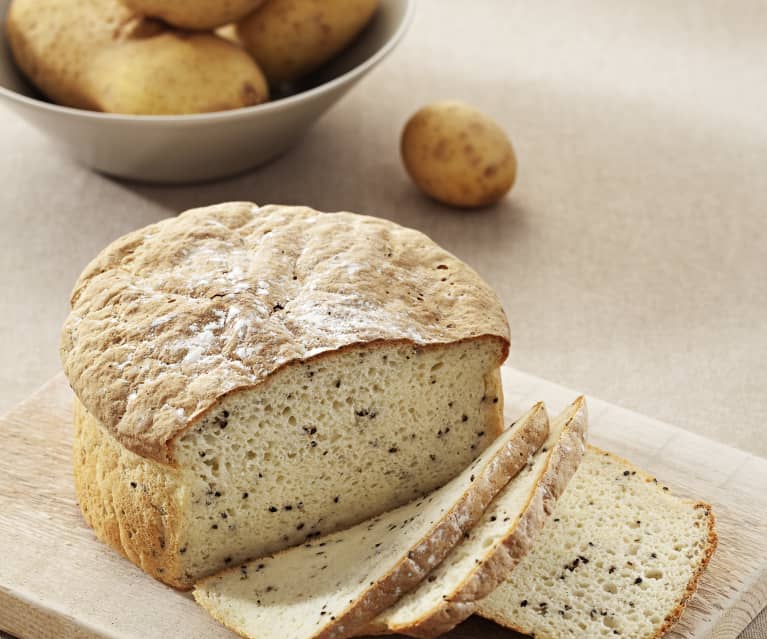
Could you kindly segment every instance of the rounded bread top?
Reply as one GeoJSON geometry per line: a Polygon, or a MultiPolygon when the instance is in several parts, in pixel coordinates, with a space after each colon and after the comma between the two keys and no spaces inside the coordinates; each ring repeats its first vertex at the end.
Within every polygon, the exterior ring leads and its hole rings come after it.
{"type": "Polygon", "coordinates": [[[81,402],[126,448],[140,455],[167,463],[173,462],[172,442],[224,395],[257,385],[285,364],[360,343],[402,340],[425,346],[489,335],[504,341],[503,358],[508,351],[508,323],[497,296],[475,271],[419,232],[382,219],[344,212],[324,214],[305,207],[235,202],[195,209],[127,234],[109,245],[84,269],[72,293],[70,313],[62,330],[61,357],[67,378],[81,402]]]}

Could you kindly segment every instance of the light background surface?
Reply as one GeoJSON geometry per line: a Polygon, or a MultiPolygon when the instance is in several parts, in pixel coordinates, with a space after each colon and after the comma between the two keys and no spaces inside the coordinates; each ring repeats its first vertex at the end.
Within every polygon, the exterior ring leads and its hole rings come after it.
{"type": "MultiPolygon", "coordinates": [[[[124,233],[187,208],[228,200],[308,204],[322,210],[350,210],[382,216],[421,230],[475,267],[501,295],[511,324],[513,366],[753,453],[767,457],[767,136],[767,5],[760,0],[617,3],[606,1],[528,3],[501,1],[420,0],[415,23],[402,46],[320,122],[293,151],[261,170],[226,181],[187,187],[153,187],[114,181],[74,164],[38,133],[0,105],[0,353],[0,413],[9,408],[58,371],[58,331],[67,311],[67,296],[80,270],[104,245],[124,233]],[[519,158],[519,179],[510,197],[494,208],[474,212],[455,212],[423,198],[406,179],[398,155],[399,131],[409,115],[426,102],[443,98],[465,99],[494,117],[509,131],[519,158]]],[[[742,638],[767,638],[765,613],[742,638]]]]}

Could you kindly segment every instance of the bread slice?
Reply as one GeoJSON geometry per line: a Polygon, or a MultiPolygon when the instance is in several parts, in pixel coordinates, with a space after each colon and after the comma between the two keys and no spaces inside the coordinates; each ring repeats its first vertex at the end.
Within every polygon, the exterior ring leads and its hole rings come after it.
{"type": "Polygon", "coordinates": [[[582,463],[557,506],[553,518],[531,551],[503,584],[479,603],[478,614],[505,626],[540,639],[562,639],[568,637],[651,639],[661,637],[680,616],[716,546],[715,519],[708,504],[681,499],[670,494],[667,488],[625,460],[589,446],[582,463]]]}
{"type": "Polygon", "coordinates": [[[204,579],[196,585],[194,595],[197,601],[226,626],[245,637],[264,639],[307,639],[351,636],[377,614],[422,580],[476,522],[497,493],[526,465],[529,458],[548,437],[548,419],[542,404],[538,404],[499,438],[456,478],[432,494],[344,531],[338,532],[204,579]]]}
{"type": "Polygon", "coordinates": [[[420,233],[380,219],[348,213],[321,213],[304,207],[262,206],[239,202],[196,209],[128,234],[108,247],[84,270],[72,294],[72,310],[62,333],[62,363],[76,395],[74,451],[75,482],[82,513],[99,536],[152,575],[174,586],[188,588],[202,576],[355,524],[424,495],[458,475],[502,430],[503,400],[499,369],[508,352],[508,324],[497,297],[475,272],[420,233]]]}
{"type": "Polygon", "coordinates": [[[475,527],[452,550],[418,587],[406,594],[393,606],[381,613],[366,629],[367,634],[402,634],[429,639],[447,632],[474,612],[477,601],[491,592],[509,573],[529,551],[579,464],[584,453],[587,419],[585,399],[580,397],[553,421],[548,439],[523,471],[518,475],[497,495],[475,527]]]}

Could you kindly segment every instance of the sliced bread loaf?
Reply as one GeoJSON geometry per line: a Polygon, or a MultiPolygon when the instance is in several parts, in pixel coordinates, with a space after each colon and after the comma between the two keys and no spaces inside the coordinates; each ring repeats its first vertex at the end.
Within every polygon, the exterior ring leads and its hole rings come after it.
{"type": "Polygon", "coordinates": [[[207,578],[197,584],[194,593],[196,600],[223,624],[245,637],[261,639],[307,639],[351,636],[379,612],[392,604],[423,579],[478,520],[493,498],[528,462],[529,458],[548,437],[548,420],[542,404],[538,404],[499,438],[457,477],[430,495],[346,530],[329,535],[207,578]]]}
{"type": "Polygon", "coordinates": [[[102,252],[84,271],[72,295],[72,309],[62,335],[62,362],[76,396],[74,452],[75,481],[82,512],[97,534],[155,577],[175,586],[188,587],[201,576],[356,523],[406,503],[442,485],[460,473],[502,430],[502,392],[498,370],[508,351],[508,325],[496,296],[475,272],[420,233],[380,219],[346,213],[323,214],[308,208],[230,203],[187,212],[122,237],[102,252]]]}
{"type": "Polygon", "coordinates": [[[447,632],[474,612],[477,601],[491,592],[509,573],[529,551],[579,464],[584,452],[587,423],[586,400],[581,396],[553,421],[548,439],[522,472],[510,481],[495,498],[477,524],[419,586],[403,596],[397,603],[376,617],[366,630],[368,634],[403,634],[417,637],[432,638],[447,632]]]}
{"type": "Polygon", "coordinates": [[[579,468],[557,505],[553,518],[530,552],[513,572],[495,591],[479,603],[478,613],[500,624],[540,639],[562,639],[568,637],[651,639],[661,637],[680,616],[716,546],[713,513],[706,503],[688,501],[671,495],[666,488],[625,460],[590,446],[579,468]]]}

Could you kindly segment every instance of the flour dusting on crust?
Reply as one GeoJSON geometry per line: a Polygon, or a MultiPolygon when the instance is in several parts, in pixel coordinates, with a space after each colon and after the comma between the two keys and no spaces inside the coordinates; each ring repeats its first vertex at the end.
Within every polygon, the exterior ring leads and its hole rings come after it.
{"type": "Polygon", "coordinates": [[[189,211],[124,236],[105,249],[83,272],[71,296],[72,310],[63,328],[61,354],[66,375],[81,401],[130,451],[161,461],[172,462],[171,442],[223,394],[258,384],[283,365],[354,344],[385,340],[405,340],[424,346],[487,335],[508,341],[508,324],[497,297],[473,270],[418,232],[381,219],[347,213],[321,213],[305,207],[228,203],[189,211]]]}

